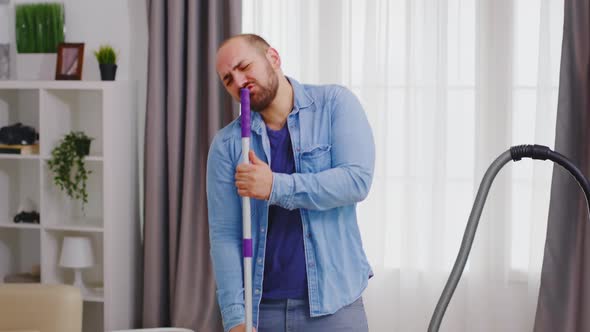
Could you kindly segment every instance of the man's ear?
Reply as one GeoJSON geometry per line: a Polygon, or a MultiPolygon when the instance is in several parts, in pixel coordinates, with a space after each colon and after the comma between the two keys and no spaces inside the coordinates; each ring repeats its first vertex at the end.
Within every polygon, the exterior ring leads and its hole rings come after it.
{"type": "Polygon", "coordinates": [[[266,55],[267,59],[271,64],[274,70],[275,69],[279,69],[281,66],[281,59],[279,54],[277,50],[271,47],[269,47],[266,52],[266,55]]]}

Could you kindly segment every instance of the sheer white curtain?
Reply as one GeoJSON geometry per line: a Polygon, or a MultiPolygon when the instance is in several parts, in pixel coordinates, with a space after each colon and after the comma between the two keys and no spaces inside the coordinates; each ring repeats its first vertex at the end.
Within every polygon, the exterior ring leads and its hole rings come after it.
{"type": "MultiPolygon", "coordinates": [[[[473,200],[483,174],[493,160],[512,145],[536,143],[553,147],[558,78],[563,20],[563,0],[264,0],[243,0],[243,31],[257,33],[266,38],[281,54],[285,73],[305,83],[334,83],[347,86],[361,99],[373,128],[376,140],[377,160],[374,182],[369,198],[359,205],[359,219],[365,248],[376,274],[364,295],[371,331],[425,331],[431,315],[456,256],[473,200]]],[[[452,300],[442,325],[441,331],[531,331],[535,312],[545,235],[552,164],[524,160],[506,166],[495,181],[486,204],[467,269],[452,300]]]]}

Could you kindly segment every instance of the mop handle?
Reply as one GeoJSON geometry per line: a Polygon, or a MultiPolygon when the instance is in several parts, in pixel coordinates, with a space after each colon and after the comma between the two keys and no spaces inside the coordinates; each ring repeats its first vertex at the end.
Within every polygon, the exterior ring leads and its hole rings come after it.
{"type": "MultiPolygon", "coordinates": [[[[250,201],[249,197],[242,197],[243,229],[243,252],[245,304],[246,322],[246,332],[250,332],[253,330],[252,309],[252,251],[251,224],[250,201]]],[[[242,163],[249,164],[249,159],[250,140],[251,132],[251,122],[250,99],[249,88],[240,89],[241,107],[241,122],[242,144],[242,163]]]]}

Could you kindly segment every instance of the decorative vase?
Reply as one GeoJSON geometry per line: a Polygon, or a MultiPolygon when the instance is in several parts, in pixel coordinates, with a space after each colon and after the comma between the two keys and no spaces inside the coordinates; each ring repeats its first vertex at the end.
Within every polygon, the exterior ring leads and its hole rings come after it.
{"type": "Polygon", "coordinates": [[[55,70],[57,57],[57,53],[16,53],[16,75],[18,80],[55,80],[55,70]]]}
{"type": "Polygon", "coordinates": [[[115,79],[116,74],[117,66],[116,64],[99,64],[101,79],[104,81],[114,81],[115,79]]]}
{"type": "Polygon", "coordinates": [[[0,80],[6,80],[10,78],[10,65],[9,67],[10,59],[10,49],[9,44],[0,44],[0,80]]]}
{"type": "Polygon", "coordinates": [[[0,80],[8,80],[10,77],[10,54],[11,50],[10,46],[11,36],[11,18],[10,11],[9,7],[10,5],[8,0],[0,0],[0,80]]]}
{"type": "Polygon", "coordinates": [[[16,61],[16,79],[21,80],[51,80],[55,79],[55,71],[58,45],[65,40],[65,12],[63,3],[19,3],[15,5],[15,21],[16,61]]]}

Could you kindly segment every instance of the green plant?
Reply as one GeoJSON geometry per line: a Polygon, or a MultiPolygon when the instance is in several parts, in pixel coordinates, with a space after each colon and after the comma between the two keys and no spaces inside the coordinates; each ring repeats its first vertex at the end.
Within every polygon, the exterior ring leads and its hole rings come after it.
{"type": "Polygon", "coordinates": [[[33,3],[31,4],[19,4],[15,6],[15,28],[17,49],[18,53],[56,53],[59,43],[64,42],[64,6],[60,3],[33,3]]]}
{"type": "Polygon", "coordinates": [[[94,54],[99,64],[116,64],[117,62],[117,54],[113,48],[113,47],[107,44],[108,45],[101,45],[98,50],[94,50],[94,54]]]}
{"type": "Polygon", "coordinates": [[[64,137],[52,151],[50,160],[48,162],[49,169],[54,173],[54,183],[72,199],[80,199],[83,203],[82,208],[88,201],[88,195],[86,189],[86,182],[91,171],[86,169],[84,161],[84,157],[89,154],[90,143],[94,139],[79,131],[72,131],[64,137]]]}

